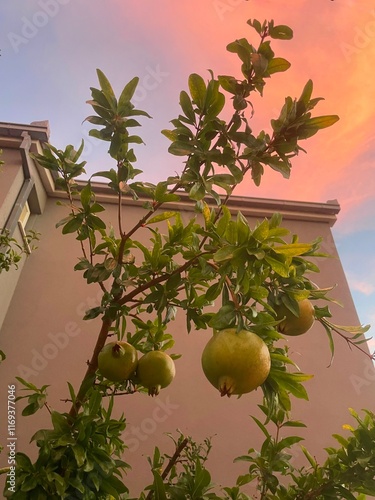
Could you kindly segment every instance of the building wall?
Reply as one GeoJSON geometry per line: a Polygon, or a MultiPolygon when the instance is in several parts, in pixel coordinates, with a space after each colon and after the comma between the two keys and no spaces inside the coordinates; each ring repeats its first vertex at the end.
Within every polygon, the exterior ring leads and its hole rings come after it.
{"type": "MultiPolygon", "coordinates": [[[[48,383],[49,405],[59,411],[69,411],[67,380],[77,388],[86,369],[100,326],[100,319],[82,321],[84,311],[100,303],[101,292],[97,285],[87,285],[80,272],[72,270],[80,253],[80,246],[73,235],[63,236],[55,224],[66,215],[66,208],[56,205],[55,193],[50,193],[43,214],[34,217],[34,229],[42,233],[38,248],[26,259],[15,292],[9,293],[4,281],[0,281],[0,297],[11,296],[10,305],[0,332],[0,348],[7,353],[7,360],[0,365],[0,394],[5,395],[9,384],[16,383],[18,396],[23,392],[14,377],[21,376],[39,387],[48,383]]],[[[183,314],[179,313],[175,322],[170,325],[170,331],[175,335],[176,343],[171,352],[184,354],[176,363],[177,374],[174,382],[155,399],[141,393],[116,398],[116,412],[126,414],[127,426],[124,436],[128,448],[123,457],[133,467],[125,481],[134,496],[151,480],[146,457],[152,454],[155,445],[165,452],[173,453],[173,445],[166,432],[177,434],[177,429],[199,441],[211,436],[213,447],[208,464],[213,481],[223,486],[233,486],[238,475],[248,472],[246,463],[233,464],[234,458],[260,446],[263,437],[249,415],[261,416],[257,406],[262,400],[261,390],[256,391],[240,398],[222,398],[203,376],[200,360],[202,351],[213,332],[206,330],[187,332],[183,314]]],[[[306,335],[281,341],[280,345],[288,344],[291,355],[303,372],[314,374],[314,378],[306,383],[310,401],[294,400],[292,418],[307,423],[307,429],[296,429],[305,439],[304,444],[319,461],[325,458],[324,447],[337,444],[330,435],[343,432],[341,426],[352,421],[347,409],[374,408],[375,372],[372,363],[359,351],[349,349],[344,340],[335,337],[336,351],[333,364],[329,368],[330,356],[328,339],[323,328],[318,323],[306,335]]],[[[330,307],[336,324],[359,324],[358,319],[331,232],[334,215],[329,216],[330,204],[323,208],[326,213],[317,213],[314,204],[296,204],[274,200],[256,202],[240,198],[236,203],[254,225],[277,206],[284,215],[284,224],[305,243],[323,236],[322,250],[331,254],[333,258],[318,260],[322,272],[312,278],[320,287],[337,286],[330,294],[345,305],[343,309],[332,303],[330,307]]],[[[30,417],[21,417],[21,404],[17,416],[17,449],[35,455],[35,446],[29,444],[30,437],[37,429],[50,427],[48,411],[43,410],[30,417]]],[[[144,211],[137,203],[123,206],[124,224],[130,228],[144,211]]],[[[106,223],[116,225],[117,217],[116,206],[107,200],[106,223]]],[[[194,215],[188,205],[182,204],[179,208],[185,223],[194,215]]],[[[293,452],[293,463],[306,464],[297,446],[293,452]]],[[[149,232],[141,228],[136,238],[148,245],[149,232]]],[[[0,422],[6,422],[5,397],[0,407],[0,422]]],[[[6,443],[6,429],[4,425],[0,428],[0,443],[6,443]]],[[[0,455],[0,466],[5,466],[6,454],[0,455]]]]}
{"type": "MultiPolygon", "coordinates": [[[[17,222],[26,203],[31,214],[25,226],[23,225],[25,231],[33,229],[36,214],[42,214],[47,197],[46,190],[44,186],[48,184],[46,173],[37,168],[36,164],[30,159],[30,152],[41,152],[42,142],[48,140],[48,122],[42,122],[38,125],[24,125],[6,124],[0,123],[0,138],[1,160],[5,163],[0,169],[0,231],[6,230],[9,234],[19,245],[24,246],[23,236],[17,222]]],[[[13,294],[26,259],[21,259],[16,268],[12,266],[9,271],[0,273],[0,330],[13,294]]]]}

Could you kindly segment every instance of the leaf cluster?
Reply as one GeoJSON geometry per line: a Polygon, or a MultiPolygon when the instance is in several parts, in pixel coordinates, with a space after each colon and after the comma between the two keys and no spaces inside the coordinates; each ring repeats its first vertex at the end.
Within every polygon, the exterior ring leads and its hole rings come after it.
{"type": "Polygon", "coordinates": [[[253,92],[262,94],[266,79],[275,73],[285,71],[290,67],[290,63],[284,59],[275,56],[270,44],[272,38],[288,39],[292,38],[292,31],[286,26],[275,26],[273,21],[261,23],[255,20],[248,23],[254,27],[260,36],[260,45],[256,48],[244,38],[234,41],[227,46],[228,51],[237,54],[241,62],[242,80],[228,75],[220,75],[216,80],[213,74],[207,84],[201,76],[196,74],[189,75],[189,94],[185,91],[180,92],[180,105],[183,113],[171,121],[175,129],[162,131],[165,136],[173,142],[168,149],[171,154],[188,157],[181,179],[182,186],[193,200],[202,200],[208,193],[218,201],[218,192],[232,193],[235,186],[249,173],[255,184],[259,186],[265,165],[281,173],[285,178],[289,178],[291,169],[291,159],[302,150],[299,141],[310,137],[323,128],[333,125],[339,118],[334,115],[311,117],[311,111],[322,98],[312,98],[313,85],[311,79],[307,82],[299,99],[287,98],[278,118],[270,121],[273,132],[272,137],[264,131],[254,134],[249,121],[253,114],[253,109],[250,97],[253,92]],[[226,101],[225,96],[221,89],[232,96],[233,114],[228,123],[219,117],[220,112],[224,109],[226,101]],[[250,106],[251,112],[249,117],[246,112],[250,106]]]}
{"type": "Polygon", "coordinates": [[[364,409],[364,417],[360,417],[354,410],[350,409],[351,414],[357,422],[357,426],[344,425],[343,428],[350,431],[349,438],[336,434],[334,436],[341,446],[339,448],[331,447],[326,449],[328,457],[321,467],[303,446],[302,450],[309,462],[309,467],[304,467],[300,469],[295,469],[291,466],[286,470],[290,480],[289,486],[280,485],[278,489],[274,494],[267,497],[273,500],[308,500],[343,499],[352,500],[363,498],[367,495],[373,496],[375,492],[375,456],[374,452],[375,416],[372,412],[364,409]]]}
{"type": "Polygon", "coordinates": [[[192,500],[205,499],[213,499],[218,498],[215,494],[211,492],[213,485],[211,482],[211,476],[205,465],[209,453],[211,448],[211,439],[206,439],[204,443],[198,444],[193,441],[191,437],[185,437],[181,432],[177,440],[171,435],[168,436],[173,440],[176,452],[171,456],[167,454],[162,455],[158,447],[156,447],[152,458],[148,458],[149,464],[154,477],[153,483],[144,489],[149,493],[142,493],[139,500],[152,498],[156,500],[177,500],[183,498],[192,500]]]}
{"type": "MultiPolygon", "coordinates": [[[[259,186],[266,166],[289,178],[292,158],[302,150],[300,142],[338,121],[335,115],[313,117],[311,113],[321,98],[312,98],[313,84],[308,80],[298,100],[287,97],[278,118],[271,121],[272,133],[254,133],[250,125],[254,110],[251,100],[253,93],[262,95],[267,79],[289,68],[290,62],[274,55],[271,39],[290,40],[293,34],[289,27],[269,21],[248,20],[261,39],[256,47],[243,38],[229,44],[227,50],[239,57],[241,77],[211,74],[208,81],[196,73],[189,75],[187,90],[180,93],[181,114],[171,121],[173,129],[161,131],[170,141],[169,154],[186,158],[182,173],[155,184],[134,180],[142,171],[134,167],[136,156],[130,145],[144,142],[130,131],[141,124],[133,117],[149,115],[131,102],[138,83],[137,76],[127,83],[117,99],[109,81],[101,70],[97,70],[100,88],[91,88],[92,99],[88,102],[96,113],[85,120],[100,128],[90,130],[90,135],[109,144],[109,154],[116,162],[115,168],[95,173],[92,177],[103,177],[117,198],[117,231],[103,220],[104,207],[96,201],[93,181],[80,181],[86,162],[80,160],[84,144],[76,151],[71,145],[62,150],[49,145],[35,159],[54,176],[56,185],[67,193],[69,214],[56,224],[64,234],[75,234],[83,252],[74,269],[81,272],[87,283],[99,285],[103,293],[100,305],[87,310],[84,319],[102,318],[102,325],[93,354],[77,395],[69,383],[72,408],[68,414],[50,410],[46,402],[46,385],[40,389],[26,381],[19,379],[29,392],[23,415],[31,415],[44,406],[51,412],[52,428],[39,430],[32,439],[40,450],[35,464],[23,453],[17,453],[17,491],[11,498],[69,498],[96,499],[129,498],[120,474],[129,466],[119,458],[126,447],[120,436],[125,428],[124,416],[116,419],[111,416],[115,396],[137,391],[135,379],[122,384],[110,384],[97,373],[97,354],[110,336],[126,340],[142,353],[154,350],[170,350],[175,342],[169,325],[179,311],[184,311],[187,330],[235,328],[252,330],[265,341],[271,356],[270,375],[262,386],[265,423],[252,417],[266,438],[259,453],[252,449],[238,460],[249,462],[249,473],[239,477],[235,486],[223,490],[225,499],[242,500],[249,498],[240,490],[243,485],[256,481],[262,499],[333,498],[352,498],[350,489],[364,494],[374,489],[371,483],[373,449],[365,441],[374,441],[373,416],[369,411],[363,421],[356,415],[359,425],[351,440],[338,437],[342,450],[328,449],[329,459],[321,468],[303,448],[312,470],[294,470],[290,463],[292,446],[301,440],[299,436],[279,437],[283,427],[303,427],[301,423],[289,419],[292,397],[309,399],[303,383],[312,377],[301,372],[281,343],[275,306],[282,304],[298,316],[298,301],[305,298],[333,301],[328,295],[331,288],[319,289],[308,277],[320,271],[314,260],[325,255],[319,251],[320,240],[302,242],[284,227],[280,214],[258,221],[253,228],[242,213],[232,214],[227,204],[235,188],[248,175],[259,186]],[[196,215],[187,221],[175,207],[184,190],[194,203],[196,215]],[[133,221],[122,204],[123,196],[130,196],[142,205],[144,212],[139,220],[133,221]],[[281,485],[280,476],[286,476],[292,481],[289,487],[281,485]],[[266,427],[271,422],[277,427],[273,437],[266,427]],[[231,100],[230,119],[221,118],[228,113],[227,95],[231,100]],[[108,408],[103,407],[103,398],[109,396],[108,408]],[[148,244],[138,234],[148,234],[148,244]]],[[[157,447],[150,463],[154,479],[141,498],[172,499],[217,499],[205,462],[211,446],[209,439],[201,446],[182,435],[174,442],[176,450],[173,456],[163,455],[157,447]]],[[[327,332],[333,357],[332,332],[341,331],[354,334],[349,344],[359,346],[365,328],[339,327],[329,321],[329,307],[315,307],[316,316],[327,332]]]]}
{"type": "MultiPolygon", "coordinates": [[[[18,270],[18,264],[22,258],[23,254],[28,254],[28,250],[26,250],[26,247],[18,243],[18,242],[15,238],[11,237],[9,231],[5,229],[5,230],[0,231],[0,275],[2,271],[8,272],[13,265],[18,270]]],[[[34,244],[39,238],[39,233],[32,230],[28,230],[26,234],[26,241],[30,248],[31,244],[31,250],[37,249],[34,244]]]]}
{"type": "Polygon", "coordinates": [[[118,161],[135,161],[135,157],[133,151],[129,149],[129,144],[134,143],[139,144],[143,143],[142,139],[136,135],[130,135],[128,128],[141,126],[139,122],[132,117],[137,116],[145,116],[150,117],[146,112],[135,108],[131,101],[139,81],[138,77],[133,78],[124,88],[118,100],[109,81],[102,71],[98,69],[97,72],[101,89],[91,88],[92,100],[87,101],[92,107],[96,114],[88,117],[84,120],[96,125],[103,127],[99,130],[95,129],[90,130],[89,135],[101,140],[110,142],[109,151],[110,156],[118,161]]]}
{"type": "Polygon", "coordinates": [[[120,459],[125,447],[121,439],[121,435],[125,428],[125,420],[123,416],[119,418],[112,418],[113,399],[111,399],[107,409],[103,408],[101,394],[95,390],[91,390],[90,395],[81,412],[74,420],[68,414],[55,411],[51,412],[52,429],[44,429],[37,431],[31,439],[39,448],[37,461],[33,464],[28,456],[20,452],[16,454],[17,471],[16,482],[16,493],[5,490],[5,497],[10,496],[16,500],[35,498],[43,500],[68,498],[85,499],[119,499],[121,494],[128,491],[121,479],[121,471],[130,467],[120,459]]]}

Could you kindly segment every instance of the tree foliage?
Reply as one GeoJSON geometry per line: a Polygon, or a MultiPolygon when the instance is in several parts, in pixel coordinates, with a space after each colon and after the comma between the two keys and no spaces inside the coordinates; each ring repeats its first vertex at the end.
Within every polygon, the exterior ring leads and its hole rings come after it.
{"type": "MultiPolygon", "coordinates": [[[[333,300],[328,295],[331,289],[319,289],[308,276],[319,271],[315,259],[324,256],[319,249],[320,240],[305,242],[282,226],[282,217],[277,213],[252,228],[242,213],[231,214],[228,202],[237,185],[249,178],[258,186],[267,166],[289,179],[294,157],[302,151],[301,142],[338,120],[337,115],[313,116],[312,112],[321,99],[313,97],[313,84],[309,79],[298,98],[287,97],[279,115],[271,121],[272,133],[252,131],[250,121],[253,114],[252,95],[262,93],[267,80],[276,73],[288,70],[289,62],[275,55],[271,47],[273,39],[290,40],[293,34],[291,28],[264,21],[248,20],[260,39],[257,47],[244,38],[229,44],[226,49],[240,59],[240,76],[215,75],[210,70],[208,80],[194,72],[188,79],[188,89],[180,92],[181,112],[162,133],[170,140],[169,153],[185,160],[181,173],[155,184],[137,181],[136,155],[132,146],[144,143],[133,131],[141,126],[139,119],[149,117],[147,112],[135,108],[132,100],[139,78],[132,78],[117,98],[107,77],[98,69],[99,88],[91,88],[93,115],[85,119],[94,126],[89,135],[108,143],[108,152],[115,164],[114,168],[94,173],[87,181],[77,180],[85,171],[85,162],[80,159],[84,144],[76,151],[71,145],[62,150],[47,144],[42,154],[33,156],[41,166],[57,174],[56,186],[66,192],[68,214],[56,224],[64,234],[75,234],[82,252],[75,267],[89,284],[102,289],[102,304],[87,311],[84,319],[101,318],[101,327],[94,350],[81,384],[77,391],[69,384],[70,410],[63,413],[49,407],[46,396],[47,385],[40,389],[19,378],[27,392],[28,404],[23,411],[25,416],[44,408],[51,413],[51,428],[38,431],[32,438],[39,450],[35,464],[23,453],[17,453],[17,484],[13,499],[75,498],[88,499],[130,498],[122,473],[129,466],[120,459],[126,445],[120,437],[127,424],[124,416],[117,420],[111,418],[115,395],[145,390],[133,380],[111,383],[103,378],[98,371],[98,355],[110,334],[127,341],[141,353],[157,350],[168,351],[174,344],[173,321],[177,314],[185,314],[187,330],[236,328],[252,330],[264,340],[271,354],[271,372],[262,386],[264,422],[253,418],[265,438],[260,452],[251,449],[238,459],[250,463],[248,474],[239,477],[235,486],[216,491],[205,464],[211,445],[209,439],[199,445],[187,436],[173,437],[176,452],[169,458],[157,448],[149,460],[154,479],[140,498],[170,499],[249,498],[240,488],[253,481],[261,499],[355,498],[354,493],[374,494],[374,415],[367,411],[363,420],[353,411],[358,425],[348,439],[337,436],[341,449],[329,448],[327,461],[320,467],[303,447],[308,467],[296,469],[289,462],[290,447],[303,439],[297,436],[281,437],[283,428],[304,426],[290,419],[293,398],[308,399],[304,383],[311,375],[301,373],[287,352],[278,342],[281,338],[275,306],[282,303],[293,312],[303,298],[333,300]],[[103,177],[118,200],[118,228],[108,227],[100,215],[105,209],[96,199],[92,178],[103,177]],[[132,226],[124,223],[122,199],[144,199],[142,218],[132,226]],[[168,205],[179,200],[184,192],[194,205],[197,215],[186,222],[168,205]],[[149,246],[145,245],[135,238],[140,227],[149,231],[149,246]],[[289,479],[288,487],[279,478],[283,476],[289,479]],[[275,436],[267,429],[273,425],[276,430],[275,436]],[[215,313],[210,306],[219,303],[215,313]],[[229,119],[221,118],[224,110],[229,119]]],[[[316,316],[327,331],[332,354],[334,347],[332,333],[338,333],[359,348],[366,328],[337,326],[329,321],[330,309],[315,307],[316,316]]]]}

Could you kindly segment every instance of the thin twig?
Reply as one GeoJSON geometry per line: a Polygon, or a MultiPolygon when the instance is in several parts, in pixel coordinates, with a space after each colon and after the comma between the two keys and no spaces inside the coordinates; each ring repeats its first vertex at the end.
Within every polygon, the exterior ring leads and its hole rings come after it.
{"type": "MultiPolygon", "coordinates": [[[[232,298],[236,310],[240,310],[240,306],[238,300],[238,299],[233,289],[233,286],[231,281],[228,275],[226,275],[225,278],[225,280],[232,298]]],[[[218,271],[219,267],[215,264],[210,262],[207,262],[207,264],[214,268],[214,269],[218,271]]]]}
{"type": "Polygon", "coordinates": [[[176,449],[175,453],[174,454],[170,459],[167,466],[161,475],[162,479],[165,479],[168,475],[172,468],[174,466],[183,450],[187,445],[190,439],[186,438],[185,438],[176,449]]]}
{"type": "MultiPolygon", "coordinates": [[[[171,470],[178,460],[182,452],[187,445],[190,439],[186,438],[185,438],[176,449],[174,454],[173,455],[170,459],[166,467],[163,472],[162,471],[161,477],[163,480],[167,477],[171,470]]],[[[150,500],[153,496],[153,490],[150,490],[146,498],[146,500],[150,500]]]]}
{"type": "Polygon", "coordinates": [[[81,407],[87,392],[92,385],[93,384],[89,385],[90,379],[95,377],[95,375],[98,365],[98,357],[99,353],[104,346],[108,336],[109,330],[112,324],[112,320],[104,316],[102,322],[102,326],[90,361],[89,361],[87,370],[83,379],[75,401],[72,405],[69,414],[72,417],[76,417],[79,409],[81,407]]]}
{"type": "Polygon", "coordinates": [[[197,259],[203,255],[211,253],[209,252],[203,252],[191,259],[181,266],[172,271],[173,272],[163,274],[141,285],[127,294],[122,297],[118,302],[119,305],[123,305],[127,302],[133,299],[135,296],[157,284],[161,283],[167,280],[171,277],[177,274],[180,274],[190,267],[190,266],[194,264],[197,259]]]}
{"type": "Polygon", "coordinates": [[[346,341],[349,346],[353,346],[359,350],[368,357],[371,361],[375,361],[375,352],[372,354],[368,352],[362,348],[357,344],[336,328],[330,323],[324,320],[326,319],[320,317],[319,321],[324,325],[342,337],[346,341]]]}

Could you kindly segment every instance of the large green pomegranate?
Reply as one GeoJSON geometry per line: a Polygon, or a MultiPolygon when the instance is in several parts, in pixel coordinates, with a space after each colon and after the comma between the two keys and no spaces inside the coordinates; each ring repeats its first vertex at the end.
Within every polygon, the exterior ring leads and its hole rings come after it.
{"type": "Polygon", "coordinates": [[[175,365],[173,359],[163,351],[150,351],[139,359],[136,375],[137,381],[143,386],[148,389],[148,392],[150,396],[158,395],[161,389],[166,387],[173,381],[175,374],[175,365]]]}
{"type": "Polygon", "coordinates": [[[315,319],[315,312],[312,303],[308,299],[304,299],[298,302],[299,308],[299,316],[294,315],[284,304],[273,307],[277,314],[277,319],[282,321],[278,325],[278,331],[284,335],[295,336],[304,334],[313,326],[315,319]]]}
{"type": "Polygon", "coordinates": [[[269,373],[271,365],[270,353],[266,344],[260,337],[251,331],[243,330],[239,332],[234,328],[229,328],[214,332],[213,336],[209,341],[203,351],[202,356],[202,368],[207,378],[212,385],[219,390],[221,396],[239,395],[251,392],[262,384],[266,379],[269,373]]]}
{"type": "Polygon", "coordinates": [[[98,367],[101,374],[110,381],[117,382],[123,381],[129,379],[136,370],[138,359],[137,351],[133,346],[126,342],[120,341],[107,343],[100,352],[98,356],[98,367]]]}

